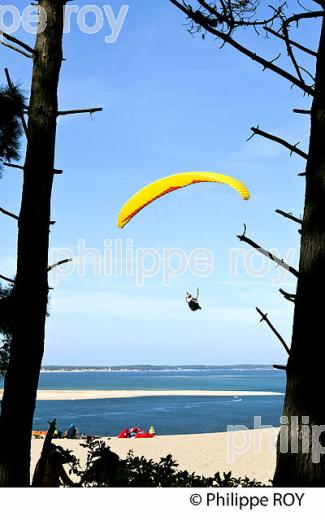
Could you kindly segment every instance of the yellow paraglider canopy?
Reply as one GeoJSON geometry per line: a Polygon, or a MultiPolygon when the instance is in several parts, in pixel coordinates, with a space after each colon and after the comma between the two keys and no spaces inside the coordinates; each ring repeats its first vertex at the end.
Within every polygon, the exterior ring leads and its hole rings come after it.
{"type": "Polygon", "coordinates": [[[120,211],[118,218],[118,226],[122,228],[139,212],[145,207],[155,200],[171,192],[193,184],[205,182],[212,182],[225,184],[230,186],[238,192],[244,200],[250,199],[250,193],[246,186],[236,179],[230,176],[212,172],[183,172],[159,179],[152,183],[144,187],[133,195],[125,204],[120,211]]]}

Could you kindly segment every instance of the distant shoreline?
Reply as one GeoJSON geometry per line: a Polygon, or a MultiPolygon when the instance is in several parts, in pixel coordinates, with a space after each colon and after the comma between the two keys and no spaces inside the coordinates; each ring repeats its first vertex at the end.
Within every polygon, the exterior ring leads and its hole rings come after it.
{"type": "MultiPolygon", "coordinates": [[[[38,390],[37,396],[37,400],[42,401],[50,401],[55,400],[59,401],[64,400],[81,400],[104,399],[129,398],[150,397],[175,396],[227,397],[248,396],[274,396],[285,395],[279,392],[257,391],[221,391],[199,390],[128,390],[38,390]]],[[[3,391],[0,390],[0,401],[2,398],[3,391]]]]}
{"type": "Polygon", "coordinates": [[[221,370],[247,371],[254,370],[269,370],[273,371],[275,370],[272,365],[255,364],[257,365],[249,364],[235,364],[231,365],[122,365],[100,366],[56,365],[44,365],[41,370],[42,373],[54,373],[77,372],[148,372],[152,371],[159,372],[175,372],[198,371],[221,370]]]}

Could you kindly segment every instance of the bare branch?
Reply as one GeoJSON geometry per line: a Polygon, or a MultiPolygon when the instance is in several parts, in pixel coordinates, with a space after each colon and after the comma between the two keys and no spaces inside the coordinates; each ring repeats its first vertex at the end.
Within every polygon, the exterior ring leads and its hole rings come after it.
{"type": "Polygon", "coordinates": [[[9,283],[10,283],[14,284],[15,282],[14,280],[6,277],[0,274],[0,279],[1,279],[9,283]]]}
{"type": "Polygon", "coordinates": [[[312,96],[314,95],[314,88],[302,82],[296,77],[272,62],[275,60],[269,61],[242,45],[231,37],[229,33],[224,33],[211,26],[209,17],[205,16],[201,11],[194,11],[188,6],[181,3],[177,0],[170,0],[170,2],[183,12],[190,20],[204,28],[207,32],[221,39],[225,43],[229,44],[236,49],[256,62],[262,65],[265,69],[269,69],[288,80],[291,83],[297,86],[302,90],[312,96]]]}
{"type": "MultiPolygon", "coordinates": [[[[19,217],[17,215],[10,212],[1,207],[0,208],[0,213],[4,213],[3,214],[12,218],[18,221],[19,219],[19,217]]],[[[53,225],[57,222],[54,221],[50,221],[50,224],[53,225]]]]}
{"type": "Polygon", "coordinates": [[[291,151],[291,156],[293,152],[294,153],[295,153],[303,158],[307,160],[309,155],[298,148],[297,149],[297,144],[293,145],[281,138],[277,136],[268,133],[259,129],[259,127],[252,127],[251,130],[254,134],[248,139],[250,139],[255,135],[259,135],[263,137],[278,143],[280,144],[291,151]]]}
{"type": "Polygon", "coordinates": [[[284,38],[289,58],[290,58],[298,77],[301,82],[305,84],[305,82],[303,77],[299,66],[296,59],[290,42],[288,26],[284,25],[283,24],[282,31],[283,29],[284,38]]]}
{"type": "MultiPolygon", "coordinates": [[[[263,26],[267,24],[272,24],[281,13],[286,4],[285,2],[276,9],[272,7],[273,11],[273,15],[268,18],[261,20],[253,19],[255,20],[239,19],[234,17],[233,12],[233,6],[231,6],[229,1],[227,2],[224,0],[220,0],[222,7],[223,12],[219,13],[219,12],[215,4],[211,4],[205,0],[197,0],[199,4],[207,10],[211,15],[215,17],[218,23],[225,23],[228,16],[227,23],[231,24],[232,30],[238,27],[246,27],[253,26],[254,28],[259,26],[263,26]]],[[[214,23],[216,21],[210,18],[210,23],[214,23]]]]}
{"type": "Polygon", "coordinates": [[[296,217],[290,213],[285,212],[279,209],[278,209],[274,211],[276,212],[276,213],[295,222],[299,224],[301,224],[303,223],[302,219],[300,219],[296,217]]]}
{"type": "Polygon", "coordinates": [[[302,9],[306,12],[310,12],[313,10],[309,8],[304,5],[303,2],[305,0],[297,0],[297,2],[302,9]]]}
{"type": "MultiPolygon", "coordinates": [[[[31,55],[20,49],[8,43],[1,40],[0,39],[0,44],[1,44],[6,47],[17,52],[22,55],[30,59],[33,59],[33,55],[31,55]]],[[[1,30],[0,32],[1,34],[1,30]]]]}
{"type": "Polygon", "coordinates": [[[265,314],[257,307],[256,306],[256,311],[259,313],[262,318],[260,321],[261,322],[265,321],[272,331],[276,336],[279,340],[285,349],[288,354],[290,354],[290,350],[288,346],[285,341],[280,334],[273,325],[269,319],[268,320],[267,314],[265,314]]]}
{"type": "Polygon", "coordinates": [[[274,367],[272,368],[280,370],[285,370],[285,371],[287,370],[287,366],[283,365],[278,365],[276,364],[272,366],[274,367]]]}
{"type": "Polygon", "coordinates": [[[325,16],[325,12],[323,11],[309,11],[311,12],[299,13],[288,18],[283,21],[284,25],[288,27],[291,23],[296,22],[297,26],[298,26],[300,20],[314,18],[323,17],[325,16]]]}
{"type": "Polygon", "coordinates": [[[58,112],[58,116],[63,116],[67,115],[78,114],[87,113],[92,114],[96,112],[100,112],[103,111],[103,108],[89,108],[87,109],[82,109],[72,110],[60,111],[58,112]]]}
{"type": "MultiPolygon", "coordinates": [[[[317,52],[306,47],[297,42],[294,41],[290,39],[287,40],[290,44],[290,45],[295,47],[304,52],[312,56],[317,57],[317,52]]],[[[265,26],[264,29],[267,32],[280,39],[284,41],[286,40],[285,36],[277,32],[270,27],[265,26]]]]}
{"type": "MultiPolygon", "coordinates": [[[[20,165],[18,165],[10,163],[4,162],[3,165],[9,167],[16,169],[23,170],[24,170],[24,166],[20,165]]],[[[63,170],[54,169],[53,172],[55,174],[63,174],[63,170]]]]}
{"type": "Polygon", "coordinates": [[[34,49],[22,41],[0,30],[0,35],[2,35],[8,40],[12,42],[26,50],[29,53],[33,55],[34,53],[34,49]]]}
{"type": "Polygon", "coordinates": [[[299,109],[293,109],[293,112],[298,114],[311,115],[311,110],[299,109]]]}
{"type": "Polygon", "coordinates": [[[313,82],[313,86],[315,85],[315,81],[316,81],[315,75],[314,75],[311,73],[304,67],[300,65],[299,64],[299,69],[309,76],[313,82]]]}
{"type": "Polygon", "coordinates": [[[59,261],[52,265],[48,267],[48,272],[52,270],[57,267],[66,263],[72,262],[72,260],[73,259],[70,258],[66,259],[59,261]]]}
{"type": "Polygon", "coordinates": [[[0,213],[4,213],[3,214],[12,218],[16,220],[20,219],[19,218],[18,216],[8,211],[1,207],[0,208],[0,213]]]}
{"type": "Polygon", "coordinates": [[[295,276],[298,277],[299,274],[297,270],[285,262],[274,255],[270,252],[258,245],[258,244],[247,237],[246,236],[246,225],[244,228],[244,233],[241,235],[237,235],[237,238],[241,241],[245,242],[246,243],[252,247],[257,250],[263,255],[269,258],[273,261],[278,265],[288,271],[295,276]]]}
{"type": "Polygon", "coordinates": [[[24,170],[24,167],[20,165],[16,165],[11,163],[4,162],[3,165],[11,168],[22,170],[24,170]]]}
{"type": "Polygon", "coordinates": [[[280,294],[287,300],[293,303],[295,303],[295,300],[296,296],[297,295],[288,293],[282,289],[279,289],[280,294]]]}

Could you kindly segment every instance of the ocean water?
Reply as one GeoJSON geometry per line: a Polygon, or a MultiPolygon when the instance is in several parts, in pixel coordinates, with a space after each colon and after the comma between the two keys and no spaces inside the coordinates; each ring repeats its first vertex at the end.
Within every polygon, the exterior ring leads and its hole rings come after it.
{"type": "MultiPolygon", "coordinates": [[[[278,426],[283,406],[283,395],[276,396],[245,396],[225,397],[169,396],[113,399],[54,401],[38,401],[34,418],[34,429],[46,429],[49,421],[56,419],[59,430],[65,430],[72,422],[83,434],[113,436],[126,427],[139,426],[147,430],[152,423],[159,435],[226,431],[229,424],[242,428],[254,428],[254,417],[259,417],[260,426],[278,426]]],[[[271,369],[223,369],[205,370],[165,370],[111,371],[61,371],[45,372],[41,373],[39,389],[86,389],[125,390],[144,389],[151,390],[233,390],[285,392],[285,377],[282,372],[271,369]]]]}
{"type": "Polygon", "coordinates": [[[104,399],[84,401],[40,401],[37,406],[34,421],[34,429],[45,429],[48,420],[56,418],[59,429],[65,430],[72,422],[82,433],[107,436],[115,436],[126,427],[138,426],[147,430],[153,424],[157,433],[162,435],[227,431],[228,425],[234,425],[240,429],[254,427],[254,416],[261,416],[261,426],[277,426],[282,412],[282,406],[283,400],[281,396],[249,397],[190,397],[149,397],[108,400],[104,399]]]}

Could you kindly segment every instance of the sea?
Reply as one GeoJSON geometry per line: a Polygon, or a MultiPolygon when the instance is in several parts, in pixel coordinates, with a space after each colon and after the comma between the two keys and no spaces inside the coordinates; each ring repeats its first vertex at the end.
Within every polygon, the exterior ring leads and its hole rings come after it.
{"type": "MultiPolygon", "coordinates": [[[[203,397],[199,396],[168,396],[82,400],[52,401],[38,401],[34,417],[34,430],[46,430],[49,422],[56,418],[58,429],[64,431],[71,424],[75,425],[81,433],[87,435],[116,436],[122,429],[136,426],[147,430],[152,424],[159,435],[169,435],[220,432],[226,431],[230,427],[241,429],[259,427],[278,426],[282,414],[285,386],[285,373],[268,366],[247,366],[238,365],[218,367],[147,367],[44,367],[41,372],[39,389],[103,390],[215,390],[278,392],[282,395],[260,396],[203,397]]],[[[0,388],[3,382],[0,378],[0,388]]]]}

